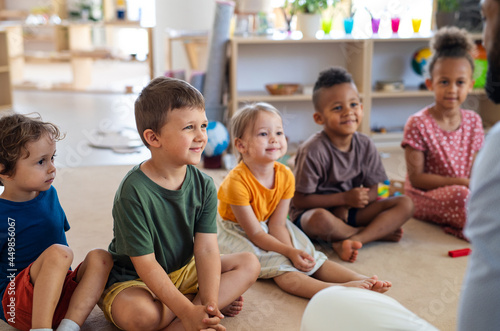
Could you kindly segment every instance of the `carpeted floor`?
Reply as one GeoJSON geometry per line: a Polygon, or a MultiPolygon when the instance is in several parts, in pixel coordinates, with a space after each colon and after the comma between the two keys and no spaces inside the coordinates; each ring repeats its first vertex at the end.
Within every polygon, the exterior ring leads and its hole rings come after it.
{"type": "MultiPolygon", "coordinates": [[[[340,261],[329,247],[320,247],[331,259],[367,275],[377,274],[379,278],[392,281],[393,287],[386,295],[395,298],[410,310],[427,320],[441,330],[455,330],[457,305],[462,281],[468,257],[450,258],[447,254],[448,250],[470,247],[467,243],[443,233],[439,227],[411,219],[404,227],[404,235],[401,243],[374,243],[365,245],[360,251],[357,261],[352,264],[340,261]]],[[[90,249],[97,247],[107,248],[112,236],[112,223],[111,210],[114,193],[124,175],[132,166],[107,166],[101,167],[67,168],[59,169],[55,184],[63,207],[72,227],[67,234],[69,243],[75,253],[74,265],[79,263],[90,249]]],[[[259,281],[244,294],[245,303],[243,312],[236,317],[224,319],[223,324],[230,330],[298,330],[303,311],[308,301],[282,292],[272,281],[259,281]]],[[[95,308],[82,330],[116,330],[104,318],[99,308],[95,308]]],[[[205,171],[214,178],[216,184],[220,184],[225,171],[205,171]]],[[[388,170],[389,176],[399,173],[399,166],[397,162],[393,168],[388,170]]],[[[13,329],[0,322],[0,331],[13,329]]],[[[361,309],[358,315],[362,318],[363,313],[361,309]]]]}

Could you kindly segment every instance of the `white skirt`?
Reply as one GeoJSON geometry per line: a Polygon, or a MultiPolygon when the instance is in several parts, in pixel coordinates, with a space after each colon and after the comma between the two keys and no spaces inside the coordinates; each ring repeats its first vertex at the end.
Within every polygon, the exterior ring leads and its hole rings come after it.
{"type": "MultiPolygon", "coordinates": [[[[325,254],[316,250],[309,238],[295,225],[287,219],[286,224],[292,243],[295,248],[305,251],[313,257],[316,263],[313,269],[307,272],[301,271],[294,267],[292,261],[282,254],[272,251],[267,251],[260,248],[251,242],[245,232],[239,224],[231,221],[221,220],[218,216],[218,239],[220,252],[224,254],[243,252],[250,252],[255,254],[258,258],[261,265],[261,271],[258,278],[273,278],[287,272],[295,271],[310,275],[314,274],[322,265],[327,259],[325,254]]],[[[262,229],[269,234],[268,226],[267,222],[260,222],[262,229]]]]}

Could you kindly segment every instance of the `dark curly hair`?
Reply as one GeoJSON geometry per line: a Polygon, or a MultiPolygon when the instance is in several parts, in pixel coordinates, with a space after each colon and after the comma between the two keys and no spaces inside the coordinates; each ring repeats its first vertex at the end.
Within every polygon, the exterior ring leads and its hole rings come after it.
{"type": "Polygon", "coordinates": [[[432,78],[432,72],[436,62],[440,58],[466,58],[471,66],[472,72],[474,72],[474,60],[472,56],[472,53],[475,48],[475,45],[471,38],[465,29],[460,29],[456,27],[444,27],[437,31],[430,41],[430,46],[432,54],[428,67],[428,75],[432,78]]]}
{"type": "Polygon", "coordinates": [[[38,141],[43,135],[47,134],[55,141],[59,141],[65,137],[54,124],[42,121],[39,114],[28,114],[30,116],[18,114],[10,114],[0,118],[0,174],[10,176],[14,175],[17,161],[22,157],[29,157],[29,152],[25,146],[30,142],[38,141]]]}
{"type": "Polygon", "coordinates": [[[331,67],[320,72],[318,78],[315,83],[313,90],[313,96],[312,98],[315,109],[319,109],[318,108],[319,97],[321,92],[321,88],[326,88],[331,87],[335,85],[346,83],[353,83],[353,80],[351,74],[347,72],[347,70],[341,67],[331,67]]]}

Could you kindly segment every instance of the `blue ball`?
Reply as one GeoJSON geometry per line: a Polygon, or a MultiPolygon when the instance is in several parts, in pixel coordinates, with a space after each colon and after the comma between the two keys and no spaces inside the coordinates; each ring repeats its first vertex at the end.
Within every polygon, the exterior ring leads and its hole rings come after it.
{"type": "Polygon", "coordinates": [[[208,140],[204,152],[204,156],[211,157],[220,155],[228,148],[230,139],[228,131],[224,125],[220,122],[216,121],[210,121],[207,126],[207,132],[208,140]]]}

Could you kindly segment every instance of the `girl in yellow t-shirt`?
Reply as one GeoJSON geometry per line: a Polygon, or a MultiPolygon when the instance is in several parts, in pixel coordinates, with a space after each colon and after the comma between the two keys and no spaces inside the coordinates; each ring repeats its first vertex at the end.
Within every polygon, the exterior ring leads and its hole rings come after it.
{"type": "Polygon", "coordinates": [[[309,299],[319,291],[330,286],[339,285],[369,289],[380,292],[386,292],[391,286],[391,282],[378,280],[376,276],[368,277],[354,272],[328,259],[323,253],[315,250],[314,246],[305,234],[287,219],[290,201],[293,196],[295,183],[291,169],[276,161],[286,153],[287,143],[284,133],[281,115],[277,109],[266,103],[256,103],[242,108],[233,117],[231,123],[231,132],[235,151],[240,154],[240,162],[225,178],[218,191],[220,219],[218,241],[222,253],[243,252],[252,252],[256,254],[261,264],[261,272],[258,278],[273,278],[277,285],[286,292],[309,299]]]}

